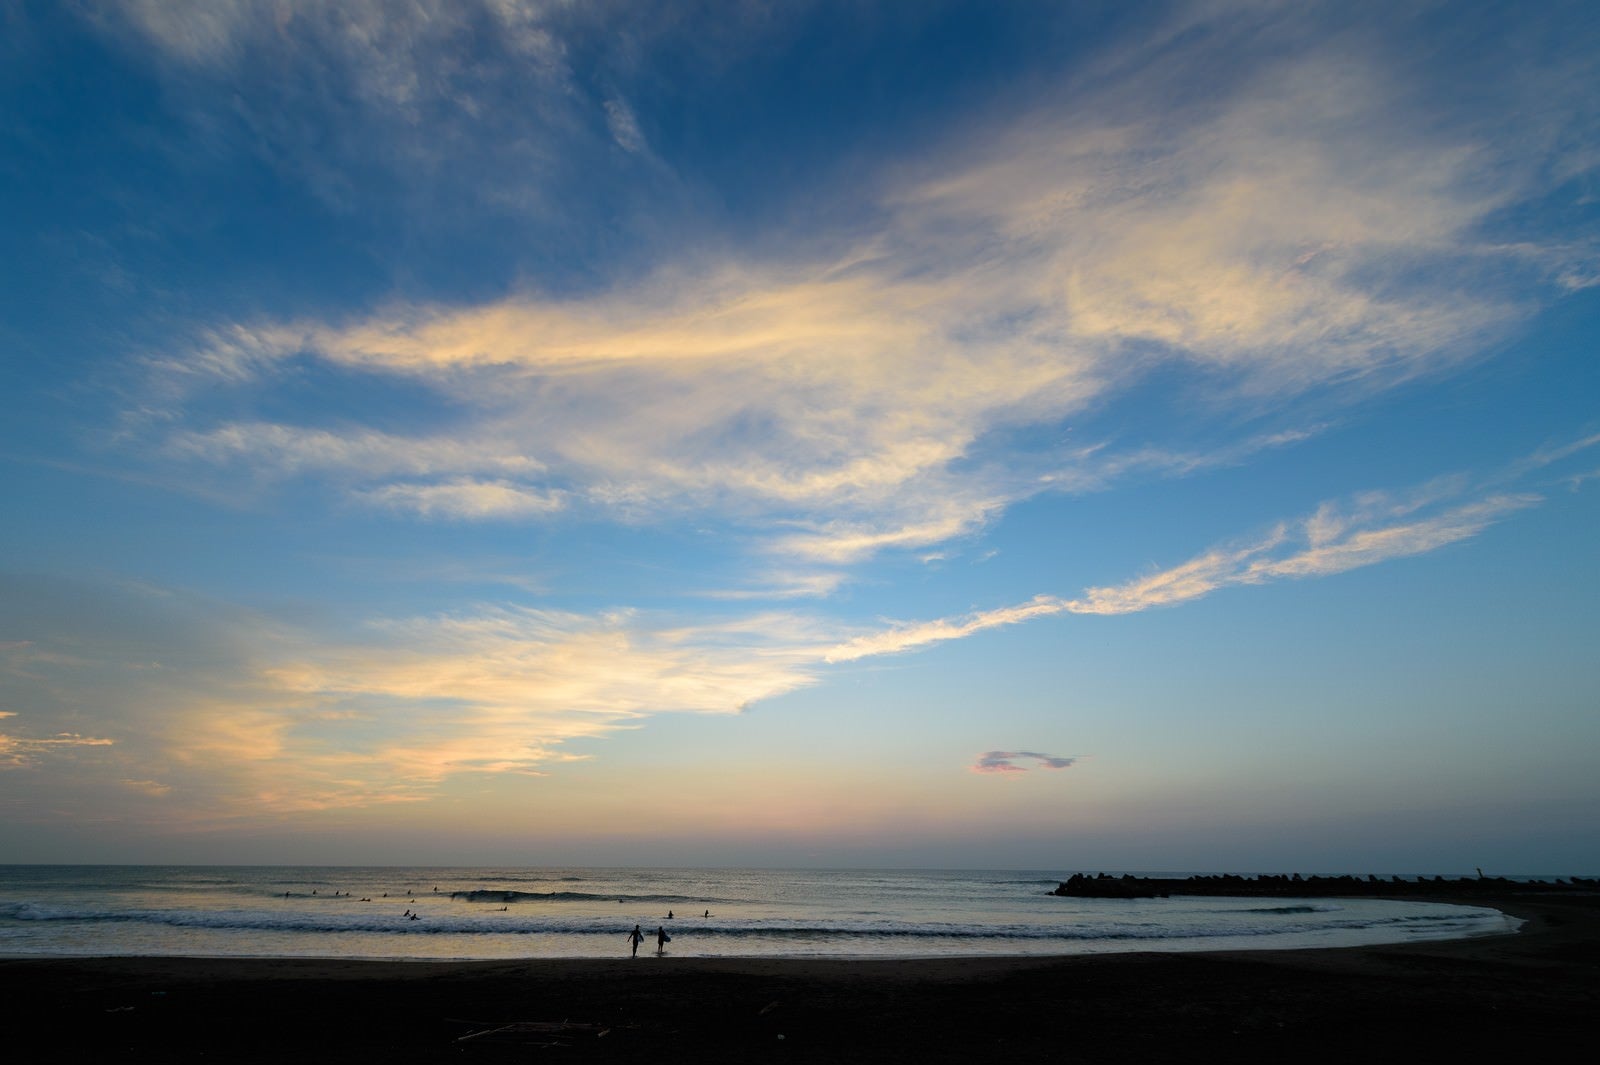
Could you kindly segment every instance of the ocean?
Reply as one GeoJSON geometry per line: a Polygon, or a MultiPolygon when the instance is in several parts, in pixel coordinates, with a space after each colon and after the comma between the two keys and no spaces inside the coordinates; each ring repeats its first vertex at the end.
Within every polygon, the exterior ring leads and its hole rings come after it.
{"type": "Polygon", "coordinates": [[[1117,900],[1059,898],[1048,894],[1066,875],[1057,871],[933,871],[164,866],[0,866],[0,956],[103,956],[312,957],[437,960],[626,956],[628,934],[637,924],[649,935],[639,954],[655,954],[657,928],[672,936],[665,952],[673,957],[924,957],[1326,947],[1473,936],[1513,931],[1517,922],[1490,908],[1360,899],[1188,898],[1117,900]]]}

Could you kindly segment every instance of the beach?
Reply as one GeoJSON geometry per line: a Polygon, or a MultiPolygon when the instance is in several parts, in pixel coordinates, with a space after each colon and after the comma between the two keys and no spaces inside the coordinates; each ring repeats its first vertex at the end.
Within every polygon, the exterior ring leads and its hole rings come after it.
{"type": "Polygon", "coordinates": [[[1526,922],[1517,934],[1372,947],[1203,953],[1129,953],[1051,958],[810,959],[627,957],[620,942],[618,958],[469,962],[405,962],[302,959],[106,958],[0,958],[5,1018],[13,1040],[35,1043],[29,1061],[133,1060],[263,1062],[599,1061],[734,1062],[786,1061],[967,1062],[1026,1056],[1094,1061],[1171,1060],[1210,1050],[1236,1059],[1371,1060],[1489,1054],[1555,1055],[1590,1038],[1600,1008],[1600,900],[1593,895],[1524,897],[1513,894],[1482,901],[1526,922]]]}

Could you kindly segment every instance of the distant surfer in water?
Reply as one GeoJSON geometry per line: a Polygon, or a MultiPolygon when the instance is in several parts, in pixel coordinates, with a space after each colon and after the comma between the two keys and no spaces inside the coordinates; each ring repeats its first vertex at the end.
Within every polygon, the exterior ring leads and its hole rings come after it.
{"type": "Polygon", "coordinates": [[[635,929],[627,935],[632,947],[632,955],[636,957],[638,947],[645,937],[641,930],[640,926],[636,924],[635,929]]]}

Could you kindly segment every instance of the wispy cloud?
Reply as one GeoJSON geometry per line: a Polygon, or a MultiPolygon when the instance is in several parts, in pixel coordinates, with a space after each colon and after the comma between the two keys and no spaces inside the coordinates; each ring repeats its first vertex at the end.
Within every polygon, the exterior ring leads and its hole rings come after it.
{"type": "Polygon", "coordinates": [[[474,774],[537,774],[587,755],[569,747],[576,740],[600,738],[660,713],[738,714],[746,706],[816,682],[820,622],[789,614],[758,614],[692,623],[625,610],[586,614],[491,606],[434,616],[376,621],[358,634],[337,634],[284,624],[155,589],[8,578],[4,621],[33,634],[0,662],[0,699],[12,706],[0,752],[4,766],[50,768],[38,794],[88,781],[159,782],[126,790],[165,801],[166,818],[207,820],[420,800],[451,778],[474,774]],[[107,750],[90,765],[79,760],[91,746],[107,750]]]}
{"type": "Polygon", "coordinates": [[[987,774],[1013,774],[1022,773],[1034,768],[1058,770],[1070,767],[1079,760],[1077,756],[1061,757],[1030,751],[997,751],[981,754],[971,768],[972,772],[987,774]]]}
{"type": "Polygon", "coordinates": [[[42,738],[32,738],[0,733],[0,769],[20,769],[35,767],[42,757],[74,748],[111,746],[114,741],[110,739],[85,736],[73,733],[64,733],[42,738]]]}
{"type": "Polygon", "coordinates": [[[605,102],[604,107],[611,133],[618,146],[629,152],[636,153],[646,150],[647,145],[633,110],[623,101],[618,99],[612,99],[605,102]]]}
{"type": "Polygon", "coordinates": [[[397,105],[417,104],[427,97],[447,91],[450,76],[460,74],[449,61],[444,71],[433,65],[461,54],[462,39],[474,32],[476,18],[487,21],[513,53],[554,63],[560,46],[542,25],[555,5],[537,0],[491,0],[461,3],[419,0],[402,9],[373,0],[350,0],[334,12],[314,0],[276,0],[268,5],[251,0],[111,0],[85,5],[107,19],[118,19],[168,56],[200,67],[229,67],[247,59],[250,48],[288,46],[297,40],[314,42],[352,76],[364,97],[397,105]]]}
{"type": "MultiPolygon", "coordinates": [[[[1182,604],[1226,588],[1323,577],[1460,544],[1541,498],[1526,492],[1484,492],[1476,482],[1454,476],[1402,493],[1369,493],[1330,503],[1237,545],[1216,546],[1177,566],[1068,598],[1045,594],[1019,604],[954,617],[890,624],[867,632],[826,617],[786,611],[697,620],[627,609],[582,613],[488,604],[445,614],[373,622],[357,634],[312,633],[140,585],[88,595],[78,586],[53,592],[36,582],[12,581],[8,593],[14,628],[30,637],[7,642],[0,672],[6,700],[55,734],[33,739],[8,729],[0,755],[11,769],[49,763],[54,774],[68,774],[79,748],[105,748],[129,791],[163,801],[170,817],[214,818],[418,801],[460,775],[538,774],[589,755],[574,743],[599,739],[663,713],[729,714],[822,681],[830,666],[911,651],[1050,616],[1123,614],[1182,604]],[[35,619],[58,617],[64,601],[98,623],[65,640],[35,619]],[[61,725],[93,721],[93,731],[61,725]]],[[[993,751],[979,758],[975,771],[1006,773],[1033,766],[1063,768],[1073,760],[1035,751],[993,751]]]]}
{"type": "Polygon", "coordinates": [[[707,598],[726,600],[755,600],[817,598],[829,596],[845,582],[845,574],[837,571],[821,571],[813,572],[783,571],[764,575],[746,587],[714,590],[704,593],[707,598]]]}
{"type": "Polygon", "coordinates": [[[123,786],[131,791],[148,796],[158,798],[163,797],[171,793],[173,789],[170,785],[152,780],[142,780],[126,779],[121,782],[123,786]]]}
{"type": "MultiPolygon", "coordinates": [[[[1063,476],[1069,483],[1089,487],[1108,483],[1129,475],[1145,471],[1167,476],[1181,477],[1221,467],[1240,465],[1263,452],[1290,447],[1316,437],[1328,428],[1325,423],[1302,428],[1281,430],[1239,439],[1210,450],[1175,451],[1158,447],[1144,447],[1125,452],[1093,456],[1097,461],[1084,460],[1063,476]]],[[[1059,475],[1046,475],[1053,480],[1059,475]]]]}
{"type": "Polygon", "coordinates": [[[505,518],[547,515],[563,509],[565,503],[563,493],[538,490],[502,481],[457,480],[441,484],[393,484],[359,493],[360,497],[370,502],[400,510],[409,510],[426,517],[439,516],[466,519],[505,518]]]}
{"type": "Polygon", "coordinates": [[[548,208],[547,184],[582,140],[584,114],[600,106],[575,89],[554,22],[565,5],[528,0],[418,0],[402,5],[360,0],[331,5],[310,0],[94,0],[81,9],[111,44],[162,77],[212,150],[244,145],[339,211],[354,209],[358,176],[387,171],[388,179],[411,189],[463,188],[471,181],[480,201],[538,211],[548,208]],[[473,154],[472,167],[457,167],[463,150],[473,154]]]}
{"type": "Polygon", "coordinates": [[[380,794],[396,800],[419,796],[450,776],[466,773],[541,773],[547,766],[578,758],[562,746],[578,739],[600,737],[657,713],[736,713],[752,703],[813,683],[815,651],[793,640],[810,626],[804,620],[775,614],[710,625],[664,626],[625,610],[594,616],[488,606],[475,612],[378,624],[367,642],[307,647],[263,671],[262,682],[310,710],[262,717],[258,725],[273,734],[226,739],[207,728],[188,742],[213,757],[222,746],[245,758],[264,750],[275,765],[291,760],[298,768],[290,777],[303,779],[325,801],[331,780],[362,782],[354,792],[363,803],[380,794]]]}
{"type": "MultiPolygon", "coordinates": [[[[1300,440],[1314,428],[1271,431],[1200,450],[1156,442],[1084,472],[1066,455],[1007,453],[1005,433],[1110,410],[1154,367],[1186,372],[1223,415],[1270,395],[1318,394],[1327,407],[1460,362],[1551,291],[1507,285],[1494,265],[1525,261],[1528,243],[1484,242],[1479,230],[1520,199],[1542,195],[1551,176],[1436,115],[1393,58],[1350,37],[1334,44],[1307,33],[1215,80],[1225,58],[1205,36],[1175,37],[1154,84],[1142,68],[1109,68],[1066,109],[1054,104],[1015,116],[999,131],[967,129],[918,159],[885,166],[871,223],[801,241],[791,258],[745,250],[687,256],[598,293],[561,298],[528,291],[473,305],[402,303],[338,321],[269,321],[213,326],[188,356],[167,356],[165,378],[186,377],[167,454],[331,478],[343,490],[425,516],[539,518],[552,485],[598,508],[630,516],[682,507],[775,529],[766,548],[799,562],[849,566],[889,550],[923,550],[980,529],[1017,500],[1145,470],[1182,475],[1300,440]],[[457,424],[407,438],[345,423],[295,428],[207,415],[215,398],[268,392],[293,358],[424,387],[461,416],[457,424]],[[457,485],[515,483],[528,495],[523,506],[476,506],[457,485]],[[516,474],[519,463],[549,478],[538,483],[516,474]]],[[[606,111],[611,136],[627,148],[638,121],[617,97],[606,111]]],[[[399,101],[416,74],[374,74],[377,96],[399,101]]],[[[1558,142],[1525,145],[1550,156],[1558,142]]]]}
{"type": "Polygon", "coordinates": [[[772,552],[818,563],[842,565],[860,561],[888,548],[915,548],[944,543],[952,539],[978,531],[989,517],[1001,508],[1001,500],[963,497],[958,493],[938,504],[918,508],[920,513],[907,514],[905,523],[888,527],[860,524],[844,520],[817,525],[807,531],[778,536],[768,543],[772,552]]]}
{"type": "Polygon", "coordinates": [[[284,477],[307,473],[337,471],[361,478],[374,478],[398,474],[421,475],[487,471],[528,474],[544,468],[537,459],[520,453],[511,442],[478,437],[447,436],[435,438],[401,436],[373,430],[342,431],[268,423],[237,423],[202,431],[179,431],[166,444],[173,455],[220,463],[244,461],[268,476],[284,477]]]}
{"type": "Polygon", "coordinates": [[[832,664],[907,651],[1026,621],[1063,614],[1094,615],[1126,614],[1193,601],[1228,587],[1329,576],[1396,559],[1427,553],[1472,538],[1511,513],[1540,504],[1542,496],[1527,492],[1495,492],[1470,498],[1473,486],[1459,478],[1445,478],[1403,494],[1368,492],[1346,501],[1325,503],[1308,516],[1280,523],[1241,544],[1216,546],[1185,562],[1120,584],[1089,588],[1073,599],[1043,593],[1024,603],[949,618],[893,624],[879,631],[858,635],[826,650],[823,660],[832,664]]]}
{"type": "Polygon", "coordinates": [[[961,617],[896,625],[882,631],[856,637],[827,651],[823,659],[830,663],[848,662],[867,657],[896,653],[945,641],[964,638],[985,630],[1058,614],[1067,609],[1067,605],[1053,596],[1041,595],[1024,604],[985,611],[961,617]]]}
{"type": "MultiPolygon", "coordinates": [[[[1401,557],[1422,554],[1474,536],[1509,513],[1540,503],[1538,495],[1496,495],[1418,520],[1368,525],[1356,514],[1327,505],[1308,518],[1278,526],[1256,540],[1240,546],[1215,548],[1182,564],[1118,585],[1088,589],[1081,597],[1060,604],[1061,610],[1081,614],[1125,614],[1197,599],[1225,587],[1331,575],[1401,557]]],[[[1405,510],[1404,503],[1375,509],[1405,510]]]]}
{"type": "Polygon", "coordinates": [[[1591,434],[1563,444],[1552,444],[1541,448],[1511,470],[1511,476],[1518,476],[1534,470],[1542,469],[1594,447],[1600,444],[1600,434],[1591,434]]]}

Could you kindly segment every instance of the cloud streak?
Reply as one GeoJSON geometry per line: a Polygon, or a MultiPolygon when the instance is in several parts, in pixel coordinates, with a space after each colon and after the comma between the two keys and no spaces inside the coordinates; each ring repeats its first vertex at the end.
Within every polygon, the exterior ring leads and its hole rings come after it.
{"type": "Polygon", "coordinates": [[[212,152],[231,146],[254,153],[341,214],[358,209],[357,184],[365,179],[366,191],[462,189],[469,180],[478,196],[516,217],[550,210],[547,185],[563,173],[563,147],[570,153],[583,141],[583,117],[602,118],[599,104],[576,91],[556,28],[563,6],[528,0],[422,0],[398,6],[375,0],[353,0],[333,6],[310,0],[96,0],[84,6],[88,23],[135,62],[147,65],[189,112],[184,116],[212,152]],[[469,175],[454,176],[464,149],[476,157],[469,175]]]}
{"type": "MultiPolygon", "coordinates": [[[[1107,615],[1124,614],[1191,601],[1230,586],[1263,584],[1278,580],[1328,576],[1394,559],[1422,554],[1473,537],[1506,515],[1541,502],[1536,494],[1495,495],[1414,521],[1367,525],[1358,514],[1326,506],[1307,518],[1275,528],[1259,539],[1241,546],[1215,548],[1180,565],[1119,585],[1091,588],[1081,597],[1059,604],[1070,613],[1107,615]]],[[[1407,509],[1404,504],[1384,502],[1372,509],[1389,514],[1407,509]]]]}
{"type": "Polygon", "coordinates": [[[885,630],[856,637],[828,651],[823,659],[829,663],[844,663],[868,657],[897,653],[937,643],[964,638],[986,630],[1059,614],[1067,609],[1066,603],[1053,596],[1041,595],[1026,603],[957,617],[894,626],[885,630]]]}
{"type": "Polygon", "coordinates": [[[1401,558],[1423,554],[1472,538],[1500,519],[1543,502],[1541,496],[1530,493],[1497,493],[1460,503],[1461,485],[1443,481],[1402,496],[1373,492],[1343,504],[1327,503],[1308,516],[1278,524],[1255,539],[1239,544],[1214,547],[1183,563],[1118,584],[1090,588],[1074,599],[1042,594],[1024,603],[948,618],[898,624],[842,642],[824,653],[825,662],[840,663],[912,650],[1035,619],[1065,614],[1110,616],[1133,613],[1190,602],[1226,588],[1329,576],[1401,558]],[[1441,504],[1455,494],[1453,505],[1441,504]]]}
{"type": "MultiPolygon", "coordinates": [[[[365,781],[361,802],[382,794],[388,801],[419,797],[450,777],[467,773],[542,773],[545,767],[578,758],[562,747],[575,740],[598,738],[659,713],[737,713],[751,704],[813,683],[814,651],[790,641],[807,627],[803,619],[781,616],[747,618],[718,625],[664,626],[628,611],[587,615],[503,607],[374,625],[368,642],[305,648],[263,671],[261,681],[303,707],[271,741],[223,742],[239,758],[265,750],[274,765],[288,761],[334,779],[365,781]]],[[[195,738],[195,750],[217,750],[209,735],[195,738]]]]}
{"type": "Polygon", "coordinates": [[[112,739],[85,736],[73,733],[63,733],[43,738],[30,738],[0,733],[0,769],[23,769],[37,766],[41,758],[75,748],[112,746],[112,739]]]}
{"type": "Polygon", "coordinates": [[[360,493],[360,498],[378,505],[415,513],[424,517],[445,517],[465,519],[508,518],[549,515],[564,509],[565,503],[562,493],[536,490],[504,481],[483,482],[464,479],[445,483],[423,484],[392,484],[360,493]]]}
{"type": "MultiPolygon", "coordinates": [[[[797,243],[789,256],[745,248],[683,255],[601,291],[562,297],[527,289],[484,303],[399,302],[349,318],[221,323],[159,362],[179,426],[161,443],[165,455],[226,470],[239,464],[279,477],[323,477],[355,499],[420,519],[537,521],[573,504],[620,518],[689,511],[769,530],[760,550],[798,565],[852,566],[885,552],[923,550],[981,530],[1016,501],[1146,468],[1183,475],[1258,447],[1291,444],[1311,430],[1291,428],[1224,445],[1186,465],[1187,450],[1155,443],[1086,470],[1079,449],[1018,452],[1001,443],[1019,430],[1050,431],[1071,417],[1108,415],[1152,371],[1171,371],[1227,411],[1272,397],[1316,396],[1331,407],[1461,362],[1551,291],[1503,283],[1538,241],[1486,243],[1479,230],[1522,200],[1544,194],[1548,172],[1515,157],[1525,147],[1555,167],[1560,144],[1519,133],[1497,151],[1474,130],[1443,122],[1394,58],[1353,38],[1331,43],[1294,35],[1215,79],[1226,58],[1204,35],[1174,37],[1153,80],[1133,49],[1065,108],[1052,104],[1014,115],[999,132],[975,122],[915,159],[885,165],[870,220],[797,243]],[[424,436],[350,423],[292,426],[223,414],[267,395],[298,361],[423,388],[453,415],[424,436]]],[[[138,25],[178,56],[224,55],[244,31],[231,16],[184,25],[137,7],[138,25]]],[[[364,61],[374,97],[401,108],[428,84],[417,67],[364,61]]],[[[637,117],[616,97],[603,108],[609,136],[627,152],[642,148],[637,117]]],[[[517,17],[537,28],[546,13],[530,8],[517,17]]],[[[560,54],[535,33],[535,55],[560,54]]]]}
{"type": "MultiPolygon", "coordinates": [[[[1404,493],[1366,493],[1321,507],[1240,544],[1214,547],[1177,566],[1068,598],[1045,594],[1013,606],[853,632],[839,621],[793,612],[757,613],[689,623],[666,614],[625,610],[585,613],[490,605],[445,614],[373,622],[360,633],[333,639],[138,586],[87,597],[81,588],[51,592],[34,582],[12,582],[13,628],[27,637],[0,644],[0,676],[8,702],[56,733],[38,740],[5,732],[0,760],[7,768],[46,767],[66,780],[75,757],[91,746],[116,765],[128,792],[167,803],[168,816],[207,820],[419,801],[464,775],[537,774],[589,756],[571,744],[606,737],[662,713],[730,714],[820,682],[830,667],[914,650],[1059,615],[1109,616],[1179,605],[1227,588],[1323,577],[1437,550],[1474,538],[1496,522],[1541,502],[1533,493],[1484,492],[1461,478],[1445,478],[1404,493]],[[62,601],[100,621],[101,635],[66,640],[34,619],[59,616],[62,601]]],[[[1074,760],[1034,751],[989,751],[972,769],[998,773],[1069,766],[1074,760]]],[[[1541,451],[1541,455],[1577,456],[1581,446],[1541,451]]],[[[1549,465],[1538,460],[1517,467],[1531,473],[1549,465]]]]}
{"type": "Polygon", "coordinates": [[[1062,757],[1029,751],[996,751],[982,753],[971,767],[972,772],[983,774],[1020,774],[1036,768],[1041,769],[1058,770],[1070,767],[1079,760],[1077,756],[1062,757]]]}

